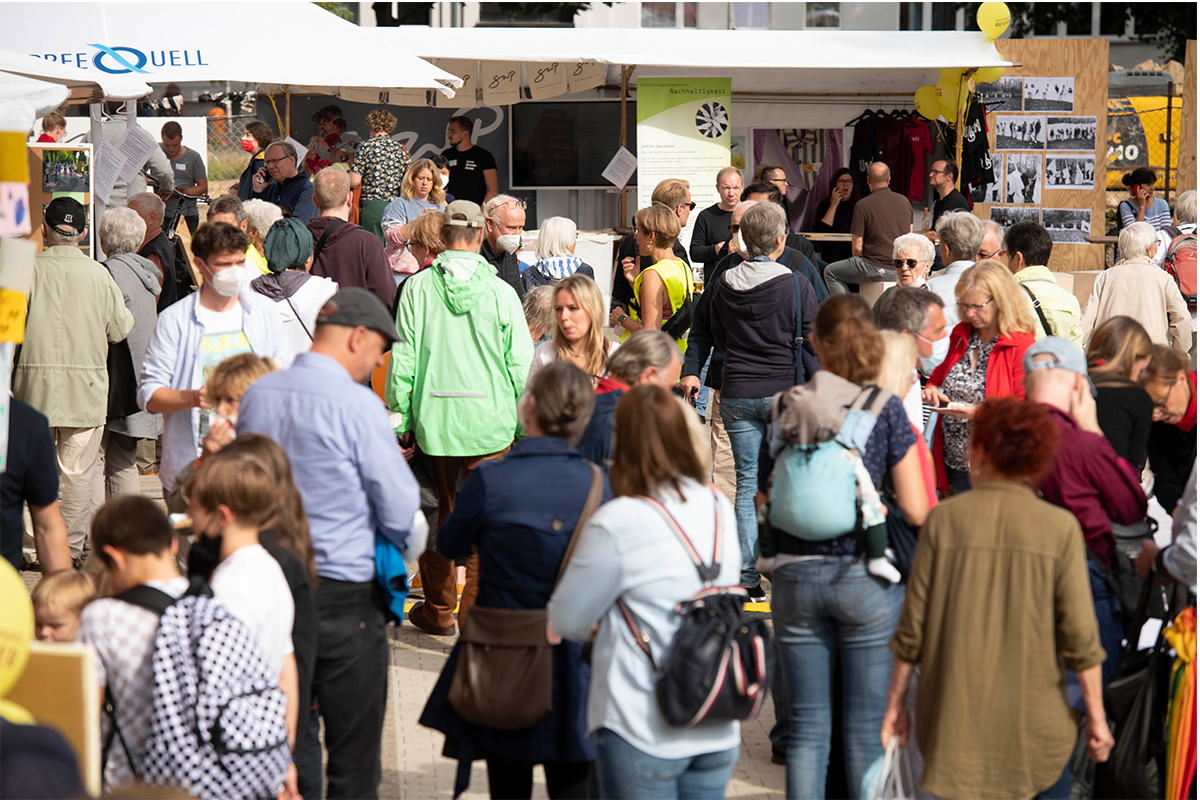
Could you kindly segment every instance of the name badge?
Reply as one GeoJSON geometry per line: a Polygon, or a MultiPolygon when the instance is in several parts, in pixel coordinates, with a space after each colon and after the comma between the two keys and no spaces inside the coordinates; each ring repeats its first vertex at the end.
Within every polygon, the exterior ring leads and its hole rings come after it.
{"type": "Polygon", "coordinates": [[[457,159],[451,159],[447,161],[448,165],[448,166],[453,167],[457,166],[457,159]]]}
{"type": "Polygon", "coordinates": [[[186,171],[187,167],[186,163],[178,162],[175,165],[175,169],[181,171],[186,171]]]}

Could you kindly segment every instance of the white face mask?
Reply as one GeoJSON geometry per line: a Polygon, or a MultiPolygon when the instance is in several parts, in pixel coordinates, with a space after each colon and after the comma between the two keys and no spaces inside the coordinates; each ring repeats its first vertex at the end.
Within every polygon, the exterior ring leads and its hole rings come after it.
{"type": "Polygon", "coordinates": [[[208,273],[213,290],[225,297],[238,297],[246,281],[246,269],[244,265],[235,265],[214,273],[206,267],[204,271],[208,273]]]}
{"type": "Polygon", "coordinates": [[[733,234],[732,244],[733,250],[743,255],[746,253],[745,247],[740,235],[740,230],[733,234]]]}
{"type": "Polygon", "coordinates": [[[444,190],[448,184],[448,178],[446,175],[439,173],[438,175],[439,183],[440,187],[444,190]]]}
{"type": "Polygon", "coordinates": [[[949,335],[941,339],[931,342],[932,350],[932,355],[929,357],[919,357],[919,368],[921,373],[928,376],[943,362],[948,354],[949,346],[949,335]]]}
{"type": "Polygon", "coordinates": [[[497,237],[497,246],[504,252],[508,254],[516,253],[521,246],[521,234],[502,234],[497,237]]]}
{"type": "Polygon", "coordinates": [[[236,428],[237,419],[237,415],[228,415],[220,414],[214,410],[210,412],[210,426],[215,424],[219,421],[224,421],[229,423],[231,427],[236,428]]]}

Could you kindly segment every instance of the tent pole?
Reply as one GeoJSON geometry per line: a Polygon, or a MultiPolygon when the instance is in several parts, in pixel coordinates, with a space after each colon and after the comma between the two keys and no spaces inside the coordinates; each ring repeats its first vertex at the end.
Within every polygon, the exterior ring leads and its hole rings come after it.
{"type": "MultiPolygon", "coordinates": [[[[627,148],[627,98],[629,87],[629,83],[634,67],[622,65],[621,70],[621,114],[620,143],[623,148],[627,148]]],[[[626,229],[627,209],[627,184],[621,187],[619,222],[615,229],[619,232],[626,229]]]]}
{"type": "Polygon", "coordinates": [[[291,119],[291,98],[290,85],[286,85],[284,88],[286,94],[285,97],[285,132],[283,135],[285,138],[291,135],[290,127],[291,119]]]}

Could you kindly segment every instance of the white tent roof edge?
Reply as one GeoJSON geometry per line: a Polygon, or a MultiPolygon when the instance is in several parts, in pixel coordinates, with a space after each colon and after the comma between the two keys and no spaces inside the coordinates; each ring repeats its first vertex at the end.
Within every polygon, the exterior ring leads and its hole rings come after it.
{"type": "Polygon", "coordinates": [[[71,88],[76,87],[98,86],[108,99],[125,100],[144,97],[153,91],[148,84],[134,78],[110,75],[94,70],[84,70],[8,50],[0,50],[0,72],[71,88]]]}

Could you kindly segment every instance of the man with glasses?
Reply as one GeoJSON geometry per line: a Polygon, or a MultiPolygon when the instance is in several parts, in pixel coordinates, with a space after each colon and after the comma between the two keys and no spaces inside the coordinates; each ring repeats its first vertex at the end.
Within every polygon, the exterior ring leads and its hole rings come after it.
{"type": "Polygon", "coordinates": [[[450,175],[446,191],[457,199],[465,199],[483,207],[498,195],[498,173],[495,157],[487,150],[472,142],[473,121],[465,115],[450,117],[447,127],[447,141],[451,145],[440,154],[447,159],[450,175]]]}
{"type": "MultiPolygon", "coordinates": [[[[782,194],[774,183],[764,180],[750,184],[744,189],[741,196],[741,201],[766,202],[782,204],[782,194]]],[[[812,244],[807,238],[789,229],[785,243],[787,247],[800,253],[814,265],[820,264],[823,270],[824,263],[819,260],[812,244]]],[[[827,294],[827,290],[817,288],[818,294],[827,294]]]]}
{"type": "MultiPolygon", "coordinates": [[[[930,228],[921,232],[937,245],[938,239],[936,232],[937,222],[948,212],[958,210],[971,210],[965,197],[956,187],[958,175],[958,167],[953,161],[939,160],[934,162],[929,173],[929,185],[933,188],[937,198],[934,205],[930,228]]],[[[939,249],[935,255],[933,270],[940,271],[945,267],[939,249]]]]}
{"type": "Polygon", "coordinates": [[[297,170],[297,156],[294,146],[283,140],[277,140],[266,147],[265,166],[259,169],[252,179],[252,198],[263,200],[280,206],[286,216],[296,217],[306,223],[319,215],[313,201],[313,186],[309,178],[297,170]]]}
{"type": "Polygon", "coordinates": [[[520,274],[521,270],[518,255],[522,248],[521,236],[526,222],[526,201],[508,195],[496,195],[482,206],[486,224],[485,238],[479,253],[486,261],[496,268],[499,278],[514,288],[519,298],[524,299],[525,291],[520,274]]]}
{"type": "Polygon", "coordinates": [[[1004,229],[1000,224],[990,220],[984,220],[984,236],[976,257],[977,261],[992,259],[1006,263],[1008,259],[1008,252],[1004,246],[1004,229]]]}
{"type": "MultiPolygon", "coordinates": [[[[1021,286],[1030,303],[1032,316],[1036,319],[1035,334],[1039,339],[1045,336],[1057,336],[1067,339],[1082,349],[1083,345],[1080,304],[1073,293],[1060,286],[1047,266],[1053,244],[1049,232],[1035,221],[1022,221],[1013,225],[1004,238],[1004,247],[1008,255],[1007,266],[1021,286]]],[[[987,237],[981,251],[987,247],[987,237]]]]}
{"type": "Polygon", "coordinates": [[[908,395],[902,399],[907,414],[912,422],[920,431],[925,429],[926,418],[921,398],[922,376],[926,378],[944,359],[948,352],[949,334],[944,313],[944,302],[939,296],[923,288],[898,286],[891,291],[880,309],[878,323],[879,329],[895,331],[911,335],[916,343],[918,356],[913,383],[908,395]]]}

